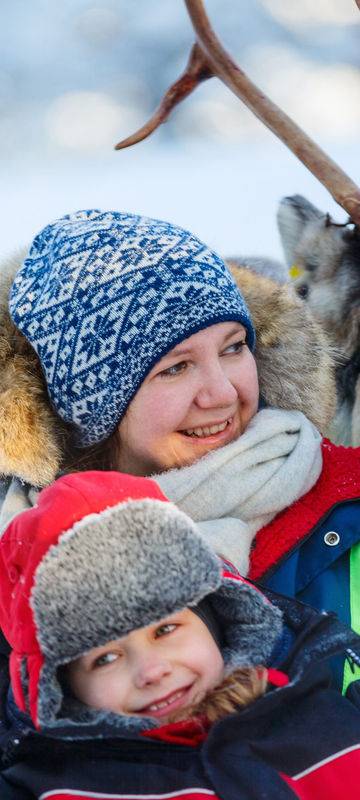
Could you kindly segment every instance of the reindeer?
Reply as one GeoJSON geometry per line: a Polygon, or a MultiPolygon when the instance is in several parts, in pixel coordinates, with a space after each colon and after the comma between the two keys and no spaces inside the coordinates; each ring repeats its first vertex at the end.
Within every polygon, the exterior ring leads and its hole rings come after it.
{"type": "MultiPolygon", "coordinates": [[[[359,335],[360,313],[360,275],[358,271],[360,259],[360,190],[335,162],[330,159],[312,139],[277,106],[260,91],[245,74],[220,42],[210,24],[201,0],[184,0],[196,35],[196,42],[192,49],[186,71],[169,89],[149,121],[135,133],[117,144],[117,150],[130,146],[144,139],[166,120],[173,108],[186,97],[203,81],[213,77],[219,77],[253,112],[302,162],[328,190],[338,204],[348,213],[351,229],[336,225],[327,214],[323,214],[303,198],[297,196],[283,199],[279,213],[279,224],[288,264],[292,266],[295,260],[303,272],[295,287],[299,296],[306,299],[309,309],[322,323],[339,353],[344,353],[337,368],[338,410],[328,434],[337,443],[359,445],[360,441],[360,368],[359,335]]],[[[242,259],[230,259],[230,265],[241,289],[241,275],[236,273],[242,259]]],[[[267,265],[255,265],[255,269],[266,273],[267,265]]],[[[355,1],[360,9],[360,0],[355,1]]]]}
{"type": "Polygon", "coordinates": [[[328,214],[320,211],[301,195],[295,195],[281,200],[278,215],[278,225],[288,267],[293,269],[295,290],[305,301],[313,314],[322,324],[334,345],[342,353],[336,371],[338,399],[338,410],[328,432],[335,443],[356,446],[360,445],[360,230],[349,223],[336,224],[328,214]]]}

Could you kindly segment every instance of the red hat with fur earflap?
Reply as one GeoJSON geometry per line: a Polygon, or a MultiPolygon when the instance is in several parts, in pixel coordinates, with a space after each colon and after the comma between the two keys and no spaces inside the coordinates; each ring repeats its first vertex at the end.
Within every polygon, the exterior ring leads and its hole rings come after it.
{"type": "MultiPolygon", "coordinates": [[[[95,647],[122,637],[134,630],[155,622],[188,606],[195,606],[204,598],[220,597],[221,612],[215,609],[221,628],[225,630],[224,663],[233,667],[265,663],[281,627],[280,612],[269,604],[259,591],[245,582],[222,577],[220,560],[200,536],[193,521],[168,501],[154,481],[111,472],[93,472],[65,475],[39,494],[37,505],[14,518],[0,540],[0,625],[11,647],[10,672],[16,702],[22,711],[29,713],[36,727],[49,727],[71,721],[90,725],[105,713],[110,724],[117,724],[118,715],[86,708],[74,699],[70,711],[61,677],[61,666],[95,647]]],[[[155,720],[126,716],[127,728],[152,727],[155,720]]]]}

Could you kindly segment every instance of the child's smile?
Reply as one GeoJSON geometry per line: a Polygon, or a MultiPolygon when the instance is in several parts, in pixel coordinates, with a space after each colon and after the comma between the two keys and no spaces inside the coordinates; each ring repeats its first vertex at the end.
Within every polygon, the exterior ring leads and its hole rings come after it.
{"type": "Polygon", "coordinates": [[[184,705],[188,705],[190,701],[190,693],[192,688],[192,684],[170,693],[166,696],[159,699],[136,711],[136,713],[142,715],[158,717],[160,718],[168,715],[177,710],[184,705]]]}

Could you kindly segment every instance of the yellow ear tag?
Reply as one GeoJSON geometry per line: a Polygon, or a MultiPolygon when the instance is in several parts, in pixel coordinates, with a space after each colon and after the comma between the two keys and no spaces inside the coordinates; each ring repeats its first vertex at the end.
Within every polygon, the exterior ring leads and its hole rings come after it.
{"type": "Polygon", "coordinates": [[[290,277],[295,280],[296,279],[301,276],[304,272],[304,269],[300,268],[296,262],[291,269],[289,271],[290,277]]]}

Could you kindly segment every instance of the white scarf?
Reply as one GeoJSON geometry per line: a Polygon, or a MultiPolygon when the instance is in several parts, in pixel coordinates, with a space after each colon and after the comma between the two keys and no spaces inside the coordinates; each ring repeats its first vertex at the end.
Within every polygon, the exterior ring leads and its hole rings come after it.
{"type": "Polygon", "coordinates": [[[317,429],[301,412],[266,409],[257,413],[241,436],[234,442],[211,452],[192,465],[153,476],[166,496],[197,523],[202,534],[219,554],[236,565],[242,575],[246,575],[249,568],[249,555],[252,542],[258,530],[273,519],[276,515],[308,491],[317,481],[322,469],[321,436],[317,429]]]}

